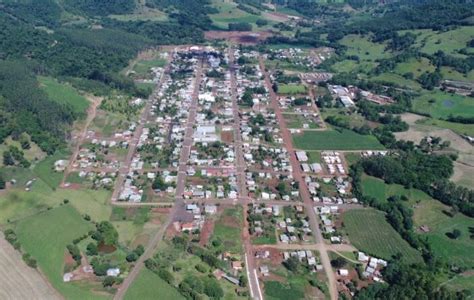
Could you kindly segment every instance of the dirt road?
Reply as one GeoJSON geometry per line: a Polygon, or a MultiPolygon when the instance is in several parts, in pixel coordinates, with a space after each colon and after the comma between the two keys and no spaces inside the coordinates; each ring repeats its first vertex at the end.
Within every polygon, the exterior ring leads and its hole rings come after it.
{"type": "Polygon", "coordinates": [[[290,160],[293,170],[293,177],[299,184],[300,194],[303,200],[309,219],[311,229],[317,243],[317,250],[319,251],[321,262],[327,274],[330,294],[332,300],[338,299],[337,283],[334,272],[332,268],[326,246],[319,225],[319,220],[313,209],[313,203],[310,195],[299,164],[296,158],[295,151],[293,147],[292,138],[291,134],[287,127],[278,102],[278,97],[273,90],[269,75],[266,71],[264,61],[261,56],[259,59],[261,70],[265,77],[265,83],[270,93],[270,100],[280,126],[283,140],[290,156],[290,160]]]}
{"type": "MultiPolygon", "coordinates": [[[[170,213],[166,222],[160,228],[150,240],[147,246],[146,246],[144,254],[138,259],[135,265],[116,293],[113,299],[123,299],[128,289],[140,272],[144,266],[144,262],[154,255],[157,244],[161,241],[168,226],[175,220],[175,216],[182,210],[184,209],[184,203],[183,198],[179,196],[178,191],[175,203],[170,213]]],[[[196,110],[200,84],[202,75],[202,64],[197,69],[194,89],[191,106],[196,110]]],[[[189,157],[189,150],[185,150],[184,146],[181,151],[180,161],[187,161],[189,157]]],[[[195,111],[194,114],[190,113],[188,119],[188,127],[192,129],[195,121],[195,111]]],[[[179,188],[184,189],[185,178],[182,178],[178,185],[183,186],[179,188]]]]}
{"type": "Polygon", "coordinates": [[[0,299],[62,299],[62,297],[38,271],[27,266],[23,261],[19,253],[4,239],[4,235],[0,231],[0,299]]]}

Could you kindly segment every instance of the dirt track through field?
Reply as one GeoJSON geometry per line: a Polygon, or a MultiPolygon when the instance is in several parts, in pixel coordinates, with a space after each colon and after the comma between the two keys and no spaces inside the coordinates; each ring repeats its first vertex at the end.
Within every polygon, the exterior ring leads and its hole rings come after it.
{"type": "Polygon", "coordinates": [[[27,266],[23,261],[20,255],[4,238],[3,233],[0,233],[0,299],[62,299],[62,298],[39,272],[27,266]]]}

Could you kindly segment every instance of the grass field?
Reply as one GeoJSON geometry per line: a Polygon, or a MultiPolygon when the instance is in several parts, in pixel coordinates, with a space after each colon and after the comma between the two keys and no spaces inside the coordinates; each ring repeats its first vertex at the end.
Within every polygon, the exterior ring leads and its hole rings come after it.
{"type": "Polygon", "coordinates": [[[230,251],[234,253],[241,253],[242,251],[241,235],[242,213],[242,208],[240,207],[238,208],[226,208],[215,224],[214,231],[211,240],[217,239],[221,240],[225,250],[230,251]]]}
{"type": "MultiPolygon", "coordinates": [[[[258,19],[263,19],[263,16],[254,15],[237,8],[237,4],[233,2],[218,0],[213,0],[211,5],[219,11],[219,12],[215,14],[210,14],[209,16],[215,26],[221,29],[228,29],[228,24],[231,23],[241,22],[245,22],[249,23],[253,25],[253,29],[256,29],[257,27],[255,23],[258,19]]],[[[269,23],[272,22],[268,19],[269,23]]]]}
{"type": "Polygon", "coordinates": [[[459,275],[452,279],[445,285],[449,288],[456,290],[467,290],[471,293],[470,294],[466,299],[470,300],[474,299],[474,275],[459,275]]]}
{"type": "Polygon", "coordinates": [[[368,37],[357,35],[352,34],[350,35],[346,35],[339,43],[348,47],[346,54],[351,55],[359,56],[360,60],[367,61],[374,61],[377,59],[387,58],[391,56],[391,53],[385,51],[386,45],[381,43],[374,43],[370,41],[368,37]]]}
{"type": "Polygon", "coordinates": [[[306,131],[302,134],[294,135],[293,138],[294,144],[296,148],[306,150],[380,150],[385,148],[381,145],[375,137],[370,135],[361,135],[349,130],[345,129],[341,131],[334,130],[320,131],[306,131]]]}
{"type": "Polygon", "coordinates": [[[336,72],[346,72],[367,73],[371,71],[376,65],[377,64],[373,62],[363,61],[358,62],[353,60],[342,60],[342,61],[335,63],[332,67],[332,69],[336,72]]]}
{"type": "Polygon", "coordinates": [[[411,89],[416,90],[421,90],[421,87],[419,83],[414,80],[410,80],[405,78],[398,74],[394,73],[384,73],[382,74],[371,78],[376,81],[378,81],[387,82],[395,84],[403,88],[411,89]]]}
{"type": "Polygon", "coordinates": [[[63,177],[63,172],[56,172],[54,169],[54,164],[57,160],[64,159],[68,159],[69,154],[64,152],[58,152],[53,155],[49,156],[40,162],[34,167],[33,172],[53,189],[57,188],[61,182],[63,177]]]}
{"type": "Polygon", "coordinates": [[[421,124],[426,125],[442,128],[450,129],[458,134],[463,135],[465,135],[474,136],[474,124],[467,124],[455,123],[437,119],[429,118],[425,118],[425,119],[418,121],[417,124],[421,124]]]}
{"type": "Polygon", "coordinates": [[[171,299],[175,300],[185,299],[175,288],[163,280],[157,275],[151,271],[144,267],[138,276],[133,282],[124,297],[125,300],[146,299],[166,300],[171,299]]]}
{"type": "Polygon", "coordinates": [[[64,254],[66,250],[66,246],[74,239],[83,235],[93,228],[91,223],[86,222],[74,208],[70,205],[64,205],[48,211],[22,220],[16,224],[16,230],[18,237],[23,249],[30,254],[38,261],[38,265],[47,277],[53,286],[64,296],[68,299],[99,299],[108,298],[95,293],[88,289],[83,289],[77,286],[73,283],[64,283],[62,279],[64,264],[64,254]]]}
{"type": "Polygon", "coordinates": [[[450,115],[469,117],[474,115],[474,102],[471,98],[440,91],[431,91],[413,99],[413,110],[424,113],[428,113],[435,118],[446,118],[450,115]]]}
{"type": "Polygon", "coordinates": [[[409,199],[409,203],[414,204],[421,201],[426,200],[432,200],[431,197],[422,191],[415,189],[406,189],[402,186],[397,184],[386,184],[383,180],[370,176],[364,175],[361,182],[363,194],[366,196],[370,196],[375,198],[381,203],[387,202],[387,198],[391,196],[399,195],[400,196],[404,195],[409,199]]]}
{"type": "Polygon", "coordinates": [[[296,114],[283,114],[286,123],[288,128],[303,128],[303,124],[307,124],[309,129],[314,129],[320,127],[314,122],[306,118],[302,115],[296,114]]]}
{"type": "Polygon", "coordinates": [[[473,38],[472,27],[459,27],[459,28],[452,30],[444,32],[437,32],[430,30],[412,30],[411,32],[418,35],[416,39],[415,46],[419,47],[422,52],[429,54],[433,54],[439,50],[441,50],[447,54],[460,57],[465,57],[457,51],[461,49],[466,48],[467,43],[473,38]]]}
{"type": "Polygon", "coordinates": [[[281,94],[291,95],[304,94],[306,93],[306,88],[304,85],[298,84],[278,84],[278,93],[281,94]]]}
{"type": "Polygon", "coordinates": [[[343,216],[343,219],[346,231],[352,244],[360,250],[380,258],[389,259],[394,255],[401,253],[407,262],[421,262],[421,255],[406,242],[386,221],[384,213],[371,209],[356,209],[347,211],[343,216]]]}
{"type": "MultiPolygon", "coordinates": [[[[38,145],[30,140],[30,149],[22,149],[21,146],[20,142],[14,140],[10,137],[9,137],[4,140],[4,141],[0,146],[0,157],[2,157],[4,151],[7,150],[9,146],[14,146],[23,151],[25,159],[26,159],[32,163],[32,164],[45,158],[47,154],[40,149],[38,145]]],[[[3,159],[0,159],[0,167],[3,166],[3,159]]]]}
{"type": "Polygon", "coordinates": [[[89,106],[89,102],[86,98],[79,94],[77,90],[71,86],[67,84],[58,82],[58,81],[50,77],[39,76],[38,79],[42,88],[47,94],[50,99],[58,103],[63,104],[70,105],[76,113],[80,113],[84,114],[89,106]]]}
{"type": "Polygon", "coordinates": [[[141,60],[136,63],[133,68],[133,71],[135,71],[137,75],[143,76],[148,74],[153,67],[164,67],[166,64],[166,59],[160,58],[154,58],[156,59],[146,60],[141,60]]]}
{"type": "Polygon", "coordinates": [[[414,222],[415,226],[427,225],[431,231],[421,234],[427,238],[435,254],[446,260],[447,262],[454,263],[467,268],[474,268],[474,244],[472,239],[470,239],[469,227],[474,227],[474,219],[458,213],[452,218],[442,211],[450,211],[450,208],[437,201],[424,201],[414,211],[414,222]],[[455,229],[461,230],[461,236],[457,239],[451,239],[445,234],[455,229]]]}
{"type": "Polygon", "coordinates": [[[443,79],[450,80],[461,81],[470,82],[474,82],[474,70],[472,70],[466,74],[464,74],[460,73],[453,69],[449,67],[441,67],[441,74],[443,75],[443,79]]]}
{"type": "Polygon", "coordinates": [[[435,66],[433,66],[427,58],[421,57],[423,58],[419,59],[412,58],[405,62],[400,63],[395,67],[394,71],[400,75],[404,75],[406,73],[413,73],[414,77],[416,78],[420,76],[422,74],[426,72],[430,72],[430,73],[435,71],[435,66]]]}

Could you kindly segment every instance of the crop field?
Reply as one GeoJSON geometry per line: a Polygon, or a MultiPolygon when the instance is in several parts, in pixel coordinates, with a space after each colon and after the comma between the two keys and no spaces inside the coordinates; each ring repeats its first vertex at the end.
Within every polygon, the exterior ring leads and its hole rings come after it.
{"type": "Polygon", "coordinates": [[[414,210],[414,223],[416,227],[424,225],[429,227],[429,232],[421,234],[426,237],[436,255],[451,263],[455,263],[460,266],[470,268],[474,268],[474,244],[470,236],[469,228],[474,226],[474,220],[460,213],[458,213],[451,217],[444,212],[446,211],[450,212],[450,208],[437,201],[425,201],[414,210]],[[448,237],[449,233],[455,229],[461,230],[461,236],[456,239],[448,237]]]}
{"type": "Polygon", "coordinates": [[[435,118],[446,118],[450,116],[448,115],[469,117],[474,115],[474,103],[471,98],[440,91],[433,91],[424,94],[414,99],[413,104],[414,110],[424,113],[428,113],[435,118]]]}
{"type": "Polygon", "coordinates": [[[278,87],[278,93],[280,94],[293,95],[302,94],[306,93],[306,88],[304,85],[298,84],[279,84],[278,87]]]}
{"type": "Polygon", "coordinates": [[[62,279],[64,264],[64,254],[67,246],[72,240],[85,234],[92,229],[92,224],[85,221],[77,211],[70,205],[64,205],[48,211],[23,219],[16,224],[16,232],[23,249],[37,260],[39,267],[48,278],[53,286],[64,296],[69,299],[101,299],[106,297],[96,294],[90,290],[83,289],[77,286],[73,283],[64,283],[62,279]]]}
{"type": "Polygon", "coordinates": [[[50,286],[46,279],[41,276],[39,272],[27,266],[22,259],[20,253],[11,246],[4,238],[3,233],[0,233],[0,282],[2,283],[0,286],[0,298],[5,299],[61,299],[57,292],[50,286]]]}
{"type": "Polygon", "coordinates": [[[176,300],[185,299],[175,288],[163,280],[157,275],[151,271],[146,268],[143,268],[139,275],[133,282],[124,297],[125,300],[144,299],[155,299],[159,300],[176,299],[176,300]]]}
{"type": "Polygon", "coordinates": [[[385,51],[386,45],[381,43],[374,43],[370,41],[368,37],[357,35],[352,34],[344,37],[340,42],[343,45],[347,46],[349,48],[346,52],[347,55],[352,55],[359,56],[360,60],[369,61],[374,61],[377,59],[387,58],[391,56],[391,53],[385,51]]]}
{"type": "Polygon", "coordinates": [[[89,102],[84,96],[80,95],[78,91],[74,88],[67,84],[59,82],[53,78],[40,76],[38,78],[40,85],[47,94],[50,99],[56,102],[61,104],[65,104],[71,106],[76,113],[80,113],[84,114],[89,106],[89,102]]]}
{"type": "Polygon", "coordinates": [[[306,131],[302,134],[294,135],[293,138],[294,144],[297,149],[310,150],[381,150],[385,148],[381,145],[375,137],[370,135],[361,135],[349,130],[344,129],[340,131],[336,130],[318,131],[306,131]]]}
{"type": "Polygon", "coordinates": [[[430,196],[420,190],[414,189],[405,189],[402,185],[394,184],[386,184],[383,180],[373,177],[364,175],[361,182],[364,195],[376,198],[379,202],[383,203],[386,202],[389,197],[397,195],[401,196],[405,196],[409,199],[409,203],[414,204],[421,201],[428,200],[432,200],[430,196]]]}
{"type": "Polygon", "coordinates": [[[406,242],[391,226],[386,220],[384,213],[371,209],[356,209],[347,211],[343,216],[345,228],[351,242],[354,246],[370,255],[385,259],[390,259],[394,255],[401,253],[407,262],[421,262],[421,255],[406,242]]]}

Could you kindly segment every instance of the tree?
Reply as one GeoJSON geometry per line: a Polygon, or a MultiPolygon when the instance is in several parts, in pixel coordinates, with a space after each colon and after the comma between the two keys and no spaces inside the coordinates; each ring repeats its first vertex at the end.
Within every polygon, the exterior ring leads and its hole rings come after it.
{"type": "Polygon", "coordinates": [[[458,239],[461,235],[461,231],[458,229],[454,229],[449,235],[450,238],[454,239],[458,239]]]}
{"type": "Polygon", "coordinates": [[[331,265],[335,268],[341,268],[345,266],[346,265],[346,261],[345,259],[341,257],[337,257],[336,259],[331,260],[331,265]]]}
{"type": "Polygon", "coordinates": [[[218,299],[223,297],[224,296],[224,292],[218,282],[213,278],[207,278],[204,283],[204,293],[211,298],[213,298],[218,299]]]}
{"type": "Polygon", "coordinates": [[[108,277],[105,277],[102,283],[104,287],[110,287],[114,285],[116,281],[116,278],[111,276],[106,276],[108,277]]]}
{"type": "Polygon", "coordinates": [[[129,253],[126,257],[126,260],[129,262],[134,262],[138,259],[138,255],[134,252],[129,253]]]}
{"type": "Polygon", "coordinates": [[[5,189],[6,185],[6,183],[2,175],[0,175],[0,190],[5,189]]]}
{"type": "Polygon", "coordinates": [[[107,221],[103,221],[96,225],[97,231],[93,233],[92,237],[100,243],[102,243],[105,245],[112,246],[116,246],[118,243],[118,233],[111,223],[107,221]]]}
{"type": "Polygon", "coordinates": [[[96,244],[92,242],[88,244],[86,248],[86,254],[89,256],[93,256],[98,254],[98,248],[96,244]]]}

